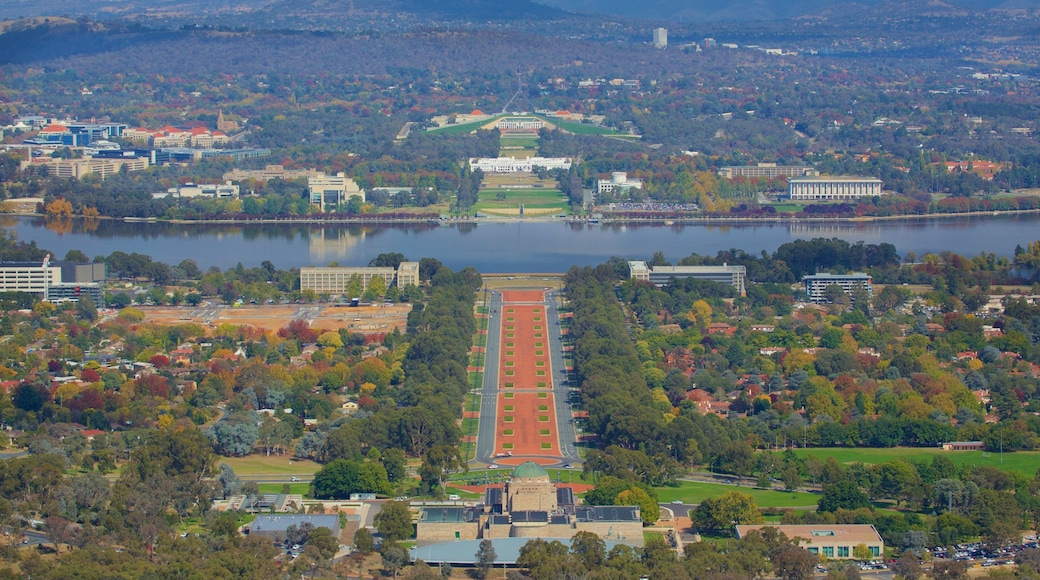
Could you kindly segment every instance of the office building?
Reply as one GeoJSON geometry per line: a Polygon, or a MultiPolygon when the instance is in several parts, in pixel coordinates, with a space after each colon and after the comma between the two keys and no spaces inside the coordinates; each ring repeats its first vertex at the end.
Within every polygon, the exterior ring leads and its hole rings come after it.
{"type": "Polygon", "coordinates": [[[746,295],[746,267],[741,265],[731,266],[724,264],[720,266],[711,265],[691,266],[649,266],[643,261],[629,261],[630,278],[653,283],[659,287],[666,285],[672,278],[679,279],[692,278],[711,281],[734,286],[742,297],[746,295]]]}
{"type": "Polygon", "coordinates": [[[340,542],[341,525],[339,516],[335,514],[326,515],[320,514],[259,514],[245,529],[245,534],[266,537],[276,543],[285,541],[289,527],[294,525],[297,530],[305,524],[309,524],[314,528],[323,527],[329,529],[336,541],[340,542]]]}
{"type": "Polygon", "coordinates": [[[663,28],[655,28],[653,31],[653,44],[655,48],[662,49],[666,48],[668,43],[668,33],[667,29],[663,28]]]}
{"type": "Polygon", "coordinates": [[[790,179],[788,183],[788,194],[791,200],[854,200],[864,197],[870,197],[882,195],[882,182],[879,178],[852,176],[804,176],[790,179]]]}
{"type": "Polygon", "coordinates": [[[842,525],[822,524],[814,525],[736,525],[737,538],[743,538],[751,531],[760,530],[766,527],[771,527],[782,533],[789,539],[798,541],[798,545],[813,554],[822,556],[828,559],[854,559],[857,546],[866,552],[860,555],[864,559],[880,558],[884,553],[884,541],[874,526],[866,524],[846,524],[842,525]]]}
{"type": "Polygon", "coordinates": [[[103,290],[99,282],[105,279],[105,264],[76,264],[65,262],[51,262],[49,254],[42,261],[0,262],[0,292],[20,292],[30,294],[41,299],[54,302],[77,301],[84,294],[91,296],[96,305],[100,307],[103,303],[103,290]]]}
{"type": "Polygon", "coordinates": [[[813,168],[806,166],[792,166],[778,165],[774,163],[758,163],[757,165],[745,166],[729,166],[720,168],[717,172],[720,177],[731,179],[736,177],[759,178],[795,177],[810,176],[816,176],[820,173],[813,168]]]}
{"type": "MultiPolygon", "coordinates": [[[[402,262],[396,270],[390,267],[304,267],[300,269],[301,291],[311,290],[319,294],[342,295],[346,290],[352,279],[356,276],[362,285],[362,291],[366,290],[373,279],[377,277],[382,278],[386,287],[396,283],[399,289],[411,285],[419,286],[419,262],[402,262]]],[[[356,298],[354,295],[347,298],[356,298]]]]}
{"type": "Polygon", "coordinates": [[[361,202],[365,202],[365,194],[353,180],[341,172],[334,176],[322,175],[308,178],[308,187],[311,203],[319,206],[321,212],[332,211],[341,204],[345,203],[351,198],[358,197],[361,202]]]}
{"type": "Polygon", "coordinates": [[[854,290],[862,288],[866,291],[868,296],[872,296],[873,290],[871,276],[865,273],[831,274],[824,273],[802,277],[806,293],[812,303],[825,303],[827,299],[827,289],[831,286],[839,286],[845,294],[851,296],[854,290]]]}

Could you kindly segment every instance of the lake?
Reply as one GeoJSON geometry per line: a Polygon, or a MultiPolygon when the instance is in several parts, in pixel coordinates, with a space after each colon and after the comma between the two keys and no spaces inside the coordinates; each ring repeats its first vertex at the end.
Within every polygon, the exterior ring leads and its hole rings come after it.
{"type": "Polygon", "coordinates": [[[54,225],[39,217],[1,217],[0,224],[22,241],[34,241],[60,258],[70,249],[79,249],[89,256],[105,256],[116,251],[141,253],[171,265],[190,257],[203,269],[213,266],[225,269],[240,263],[249,268],[269,259],[277,268],[326,265],[334,260],[342,265],[365,265],[379,253],[398,252],[413,260],[433,256],[455,270],[470,266],[487,273],[516,272],[564,272],[573,265],[597,265],[616,255],[628,259],[648,259],[658,250],[673,262],[692,253],[711,255],[734,247],[751,253],[772,252],[781,244],[798,239],[839,238],[854,242],[894,244],[901,256],[910,250],[918,253],[949,251],[970,256],[983,252],[1012,256],[1015,247],[1040,238],[1040,214],[1002,215],[870,222],[782,223],[746,223],[726,225],[590,224],[557,221],[402,224],[398,225],[202,224],[128,223],[116,220],[71,220],[54,225]]]}

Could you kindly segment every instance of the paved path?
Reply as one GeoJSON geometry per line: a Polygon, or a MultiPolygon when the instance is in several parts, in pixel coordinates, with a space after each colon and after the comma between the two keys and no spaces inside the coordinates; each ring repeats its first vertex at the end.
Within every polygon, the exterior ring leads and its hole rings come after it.
{"type": "Polygon", "coordinates": [[[563,300],[561,291],[551,291],[546,293],[545,305],[548,330],[553,393],[557,418],[557,430],[562,456],[572,464],[581,461],[576,444],[577,440],[570,401],[572,393],[577,391],[571,387],[572,382],[566,369],[562,340],[563,323],[559,314],[559,304],[563,300]]]}

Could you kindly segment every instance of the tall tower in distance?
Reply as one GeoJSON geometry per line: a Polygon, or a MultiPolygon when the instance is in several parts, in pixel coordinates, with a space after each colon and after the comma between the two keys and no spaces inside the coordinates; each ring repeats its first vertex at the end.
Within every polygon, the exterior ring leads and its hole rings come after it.
{"type": "Polygon", "coordinates": [[[662,49],[666,48],[668,42],[667,35],[667,29],[663,28],[655,28],[653,31],[653,44],[655,48],[662,49]]]}

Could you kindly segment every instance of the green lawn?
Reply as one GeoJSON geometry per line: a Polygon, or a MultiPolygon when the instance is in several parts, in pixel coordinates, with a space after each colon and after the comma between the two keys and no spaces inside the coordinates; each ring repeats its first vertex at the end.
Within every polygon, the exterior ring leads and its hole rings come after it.
{"type": "Polygon", "coordinates": [[[565,121],[557,119],[550,119],[541,117],[561,129],[575,134],[584,135],[627,135],[627,133],[620,133],[611,129],[588,124],[565,121]]]}
{"type": "Polygon", "coordinates": [[[298,482],[294,483],[285,484],[275,483],[266,483],[258,484],[258,489],[261,494],[281,494],[282,492],[283,485],[289,485],[290,489],[290,494],[297,494],[305,497],[309,497],[310,489],[310,484],[305,482],[298,482]]]}
{"type": "Polygon", "coordinates": [[[462,124],[448,125],[438,128],[429,130],[429,133],[438,133],[451,135],[469,133],[478,130],[483,126],[494,121],[494,118],[489,118],[480,121],[462,124]]]}
{"type": "Polygon", "coordinates": [[[556,204],[568,201],[559,190],[554,188],[538,188],[520,189],[496,188],[494,189],[482,189],[478,195],[478,203],[507,204],[514,206],[520,202],[526,205],[541,204],[556,204]],[[496,199],[499,193],[505,193],[505,200],[496,199]]]}
{"type": "Polygon", "coordinates": [[[461,428],[464,436],[469,435],[475,435],[477,431],[478,419],[474,418],[463,418],[461,428]]]}
{"type": "Polygon", "coordinates": [[[678,487],[656,487],[659,501],[663,503],[668,503],[674,500],[680,500],[688,504],[699,504],[705,499],[723,494],[732,490],[751,495],[759,507],[790,507],[815,506],[819,499],[819,495],[801,492],[789,492],[759,489],[748,487],[709,483],[683,481],[678,487]]]}
{"type": "Polygon", "coordinates": [[[277,476],[310,475],[321,469],[321,465],[312,461],[292,459],[290,455],[273,456],[251,455],[250,456],[230,458],[220,458],[217,463],[225,463],[234,470],[235,474],[241,477],[277,476]]]}
{"type": "Polygon", "coordinates": [[[777,203],[775,204],[770,204],[770,206],[774,208],[778,212],[794,213],[798,213],[803,212],[804,206],[799,204],[793,203],[777,203]]]}
{"type": "MultiPolygon", "coordinates": [[[[513,148],[518,147],[529,149],[537,150],[540,142],[539,138],[526,136],[518,137],[505,137],[505,136],[500,139],[500,146],[513,148]]],[[[506,151],[507,156],[509,151],[506,151]]],[[[515,151],[515,149],[511,149],[510,150],[515,151]]]]}
{"type": "Polygon", "coordinates": [[[834,457],[839,463],[848,464],[859,462],[874,464],[881,463],[900,458],[911,460],[931,461],[934,456],[942,454],[958,466],[989,466],[1008,471],[1014,471],[1030,476],[1035,474],[1040,463],[1040,451],[1005,452],[1001,463],[1001,454],[979,451],[944,451],[938,448],[898,448],[815,448],[794,450],[801,458],[812,454],[819,458],[834,457]]]}

